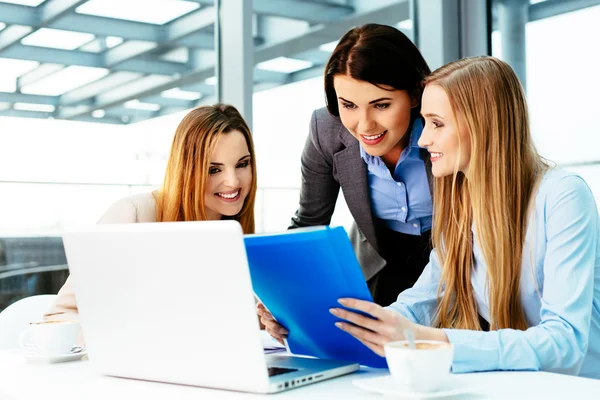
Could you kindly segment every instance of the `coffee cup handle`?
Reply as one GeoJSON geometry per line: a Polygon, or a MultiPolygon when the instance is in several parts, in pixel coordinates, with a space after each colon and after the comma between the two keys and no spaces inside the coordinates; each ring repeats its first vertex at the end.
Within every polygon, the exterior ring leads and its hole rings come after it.
{"type": "Polygon", "coordinates": [[[26,329],[20,333],[18,339],[19,345],[21,349],[26,349],[31,347],[25,342],[25,340],[27,335],[31,332],[31,328],[28,328],[26,329]]]}

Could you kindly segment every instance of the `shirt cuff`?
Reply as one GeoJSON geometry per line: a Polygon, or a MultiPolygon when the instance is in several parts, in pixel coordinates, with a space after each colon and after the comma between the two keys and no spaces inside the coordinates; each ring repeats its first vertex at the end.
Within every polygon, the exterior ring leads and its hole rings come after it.
{"type": "Polygon", "coordinates": [[[455,329],[443,329],[449,341],[454,346],[454,353],[452,367],[452,373],[461,373],[483,371],[495,370],[499,369],[498,348],[495,332],[489,332],[455,329]]]}

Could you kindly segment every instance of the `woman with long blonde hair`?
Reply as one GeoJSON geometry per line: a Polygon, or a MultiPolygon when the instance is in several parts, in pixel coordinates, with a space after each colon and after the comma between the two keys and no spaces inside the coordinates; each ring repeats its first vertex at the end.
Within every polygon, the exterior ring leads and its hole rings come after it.
{"type": "Polygon", "coordinates": [[[355,299],[339,299],[345,308],[335,308],[330,311],[344,321],[336,324],[383,357],[385,343],[404,339],[403,330],[412,329],[416,338],[450,342],[454,347],[453,372],[495,370],[542,370],[600,378],[600,255],[599,218],[593,195],[584,180],[576,174],[550,167],[537,153],[531,137],[525,96],[517,77],[509,65],[495,58],[486,56],[459,60],[441,67],[426,78],[421,111],[426,123],[419,144],[430,152],[435,183],[434,194],[433,250],[428,265],[414,287],[401,293],[396,302],[387,308],[355,299]],[[373,320],[347,309],[354,309],[370,314],[373,320]]]}
{"type": "MultiPolygon", "coordinates": [[[[234,219],[240,223],[244,233],[255,233],[254,206],[257,187],[255,155],[251,132],[243,118],[233,106],[222,104],[198,107],[187,114],[176,129],[162,187],[156,191],[135,195],[119,200],[109,208],[100,220],[98,224],[115,223],[164,222],[234,219]]],[[[74,294],[69,277],[59,292],[53,307],[45,314],[45,319],[77,319],[78,311],[74,294]]]]}

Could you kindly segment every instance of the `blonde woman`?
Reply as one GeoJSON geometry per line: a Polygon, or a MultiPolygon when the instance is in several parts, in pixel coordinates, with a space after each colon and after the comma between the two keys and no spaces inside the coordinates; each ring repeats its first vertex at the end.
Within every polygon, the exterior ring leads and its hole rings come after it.
{"type": "Polygon", "coordinates": [[[455,352],[452,368],[454,372],[497,370],[540,370],[600,378],[600,265],[598,212],[591,192],[584,180],[575,174],[549,167],[536,151],[531,138],[525,97],[516,75],[506,63],[490,56],[456,61],[442,67],[426,78],[421,112],[426,122],[419,144],[430,152],[435,183],[434,198],[433,250],[428,264],[414,287],[401,293],[396,302],[387,308],[354,299],[340,299],[341,305],[370,314],[375,320],[338,307],[330,311],[343,320],[336,325],[382,356],[385,342],[404,339],[403,329],[412,329],[417,339],[440,340],[454,344],[455,352]]]}
{"type": "MultiPolygon", "coordinates": [[[[126,223],[192,221],[231,219],[239,221],[245,233],[254,233],[254,206],[257,186],[254,148],[250,130],[240,114],[233,106],[218,104],[213,106],[205,106],[194,109],[184,117],[176,130],[162,187],[157,191],[136,195],[122,199],[111,206],[98,223],[126,223]]],[[[48,319],[77,319],[77,306],[73,290],[69,278],[59,292],[55,303],[45,316],[48,319]]]]}

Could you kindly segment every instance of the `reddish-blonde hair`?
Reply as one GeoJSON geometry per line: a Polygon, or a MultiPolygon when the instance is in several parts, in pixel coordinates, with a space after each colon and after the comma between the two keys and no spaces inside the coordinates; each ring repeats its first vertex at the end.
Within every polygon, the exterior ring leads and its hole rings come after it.
{"type": "Polygon", "coordinates": [[[251,188],[245,200],[242,210],[232,218],[239,221],[245,234],[255,232],[254,207],[257,187],[255,153],[250,129],[236,108],[230,105],[217,104],[215,105],[198,107],[187,114],[176,129],[166,170],[163,186],[155,195],[157,202],[157,221],[161,222],[184,221],[199,221],[207,219],[204,201],[204,194],[206,189],[209,172],[211,157],[219,137],[232,131],[239,131],[244,135],[251,158],[252,178],[251,188]]]}

